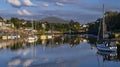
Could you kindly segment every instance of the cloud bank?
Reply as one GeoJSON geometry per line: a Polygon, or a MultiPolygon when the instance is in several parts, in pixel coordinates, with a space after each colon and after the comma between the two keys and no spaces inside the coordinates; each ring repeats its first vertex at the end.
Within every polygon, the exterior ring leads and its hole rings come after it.
{"type": "Polygon", "coordinates": [[[59,2],[56,2],[56,5],[59,6],[64,6],[64,4],[59,2]]]}
{"type": "Polygon", "coordinates": [[[25,16],[30,16],[34,15],[25,9],[22,10],[18,10],[17,13],[18,15],[25,16]]]}
{"type": "Polygon", "coordinates": [[[71,19],[84,23],[90,21],[96,20],[98,18],[102,17],[102,6],[104,2],[105,6],[105,10],[108,11],[120,11],[120,3],[119,5],[120,0],[115,0],[117,1],[112,0],[108,1],[109,0],[1,0],[1,2],[4,1],[8,2],[2,6],[0,6],[1,9],[7,9],[9,10],[5,13],[4,11],[0,10],[0,15],[3,16],[3,15],[6,16],[15,16],[21,18],[30,19],[30,17],[34,18],[39,20],[39,19],[50,16],[54,16],[61,17],[65,19],[71,20],[71,19]],[[8,4],[10,5],[5,5],[8,4]],[[10,7],[11,6],[13,7],[10,7]]]}
{"type": "Polygon", "coordinates": [[[38,5],[34,4],[29,0],[23,0],[23,5],[28,6],[36,6],[38,5]]]}
{"type": "Polygon", "coordinates": [[[23,7],[21,6],[32,7],[37,6],[37,4],[35,4],[30,0],[6,0],[7,2],[8,3],[14,7],[23,7]]]}
{"type": "Polygon", "coordinates": [[[21,4],[20,0],[7,0],[7,4],[8,3],[15,7],[21,7],[22,6],[22,2],[21,4]]]}

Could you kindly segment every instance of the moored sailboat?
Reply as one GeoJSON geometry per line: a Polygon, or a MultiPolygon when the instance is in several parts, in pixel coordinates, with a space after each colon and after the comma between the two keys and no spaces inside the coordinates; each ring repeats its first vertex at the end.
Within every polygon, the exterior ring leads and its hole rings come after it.
{"type": "Polygon", "coordinates": [[[35,42],[39,39],[38,38],[36,35],[30,34],[25,38],[25,41],[30,43],[35,42]]]}
{"type": "Polygon", "coordinates": [[[103,20],[101,24],[100,22],[100,25],[97,39],[97,44],[98,45],[96,45],[98,50],[101,51],[113,52],[117,51],[117,47],[114,41],[109,40],[109,36],[107,32],[106,33],[105,22],[105,17],[104,13],[105,15],[104,10],[104,4],[103,7],[103,20]],[[100,30],[102,29],[102,39],[100,40],[100,35],[99,37],[100,33],[100,30]],[[100,42],[98,42],[98,41],[102,41],[100,42]],[[101,27],[102,27],[102,28],[101,28],[101,27]]]}
{"type": "MultiPolygon", "coordinates": [[[[35,35],[31,30],[31,33],[27,35],[27,37],[25,39],[26,42],[32,43],[37,41],[38,39],[37,35],[35,35]]],[[[33,25],[33,21],[32,24],[32,31],[34,29],[33,25]]]]}

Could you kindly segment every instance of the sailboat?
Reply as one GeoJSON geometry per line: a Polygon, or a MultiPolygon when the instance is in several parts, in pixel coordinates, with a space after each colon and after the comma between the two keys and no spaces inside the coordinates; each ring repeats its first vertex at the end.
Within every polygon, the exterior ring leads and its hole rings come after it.
{"type": "Polygon", "coordinates": [[[104,4],[103,7],[103,20],[104,21],[100,22],[100,25],[98,35],[97,40],[97,45],[96,45],[98,50],[101,51],[113,52],[117,51],[117,47],[114,41],[109,40],[109,36],[105,29],[106,29],[105,26],[105,17],[104,13],[105,15],[104,10],[104,4]],[[102,30],[102,41],[101,39],[102,43],[99,43],[98,41],[100,41],[100,37],[99,39],[100,36],[99,36],[101,33],[100,34],[101,30],[100,32],[101,28],[102,30]],[[102,28],[101,27],[102,25],[102,28]]]}
{"type": "MultiPolygon", "coordinates": [[[[29,33],[25,39],[26,42],[32,43],[37,41],[38,39],[38,37],[32,32],[30,34],[29,33]]],[[[33,25],[33,21],[32,24],[32,30],[34,29],[33,25]]]]}

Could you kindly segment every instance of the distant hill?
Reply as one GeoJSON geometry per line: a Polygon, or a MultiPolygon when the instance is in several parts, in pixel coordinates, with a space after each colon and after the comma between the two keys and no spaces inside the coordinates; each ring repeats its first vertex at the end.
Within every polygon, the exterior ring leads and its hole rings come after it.
{"type": "Polygon", "coordinates": [[[40,20],[40,22],[44,22],[53,23],[69,23],[69,21],[56,17],[46,17],[48,18],[44,18],[40,20]]]}

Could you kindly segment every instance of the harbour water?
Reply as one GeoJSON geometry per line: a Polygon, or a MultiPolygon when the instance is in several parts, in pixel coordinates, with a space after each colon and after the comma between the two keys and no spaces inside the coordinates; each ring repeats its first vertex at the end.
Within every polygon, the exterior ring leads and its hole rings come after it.
{"type": "Polygon", "coordinates": [[[95,36],[81,35],[62,35],[60,36],[48,39],[45,39],[41,40],[40,38],[36,41],[38,42],[28,43],[30,42],[25,42],[24,39],[14,40],[0,40],[0,66],[3,67],[114,67],[119,67],[120,63],[119,49],[116,53],[107,53],[98,52],[96,48],[95,43],[96,41],[95,36]]]}

